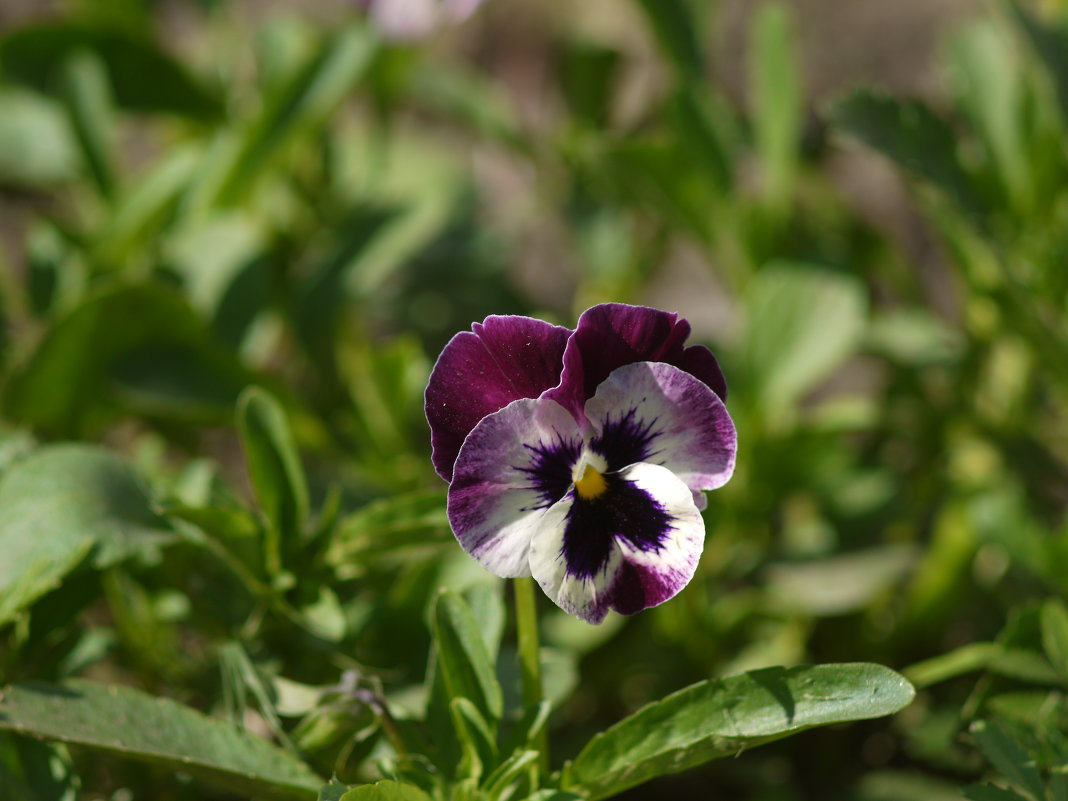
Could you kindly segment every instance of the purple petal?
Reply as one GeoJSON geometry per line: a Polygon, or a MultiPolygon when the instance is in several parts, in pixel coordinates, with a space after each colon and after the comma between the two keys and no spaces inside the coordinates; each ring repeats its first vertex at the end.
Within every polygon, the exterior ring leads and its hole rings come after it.
{"type": "Polygon", "coordinates": [[[702,509],[706,502],[701,491],[718,488],[728,481],[733,472],[737,445],[734,425],[721,399],[703,383],[678,367],[659,362],[640,362],[618,368],[600,385],[585,407],[585,413],[595,432],[590,447],[605,458],[611,471],[635,462],[648,462],[666,467],[694,492],[695,503],[702,509]]]}
{"type": "Polygon", "coordinates": [[[580,316],[576,330],[569,340],[563,357],[564,365],[560,385],[547,394],[580,416],[585,402],[612,371],[626,364],[643,361],[664,362],[675,365],[692,374],[722,398],[726,397],[726,382],[713,354],[703,346],[682,346],[690,332],[689,323],[676,314],[646,307],[610,303],[592,307],[580,316]]]}
{"type": "Polygon", "coordinates": [[[548,596],[561,608],[590,623],[600,623],[610,609],[628,615],[663,602],[677,594],[692,578],[704,546],[704,523],[687,486],[664,467],[648,464],[635,464],[613,476],[615,483],[600,498],[586,502],[571,493],[546,511],[536,527],[529,553],[531,572],[548,596]]]}
{"type": "Polygon", "coordinates": [[[582,448],[577,423],[567,411],[553,401],[520,399],[481,420],[468,436],[459,452],[448,494],[448,518],[461,546],[484,567],[503,578],[530,575],[528,556],[529,544],[545,512],[570,489],[572,466],[582,448]]]}
{"type": "Polygon", "coordinates": [[[480,420],[520,398],[536,398],[560,381],[563,356],[570,330],[532,318],[516,316],[490,316],[482,323],[472,325],[473,333],[460,332],[446,345],[431,374],[425,396],[425,411],[432,432],[433,463],[438,474],[447,481],[452,479],[453,467],[463,441],[480,420]]]}

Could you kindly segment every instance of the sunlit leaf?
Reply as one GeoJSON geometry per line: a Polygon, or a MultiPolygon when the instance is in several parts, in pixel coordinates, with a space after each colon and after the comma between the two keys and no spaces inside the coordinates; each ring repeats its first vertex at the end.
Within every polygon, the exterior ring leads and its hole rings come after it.
{"type": "Polygon", "coordinates": [[[95,749],[189,774],[243,796],[282,801],[313,800],[324,782],[299,760],[272,745],[226,723],[212,719],[191,708],[129,688],[101,685],[79,679],[59,684],[26,683],[11,686],[0,692],[0,728],[95,749]]]}
{"type": "Polygon", "coordinates": [[[911,702],[915,691],[904,678],[885,667],[869,664],[840,664],[789,668],[768,668],[722,679],[703,681],[647,706],[590,740],[565,772],[562,787],[581,793],[592,801],[605,798],[660,775],[678,772],[714,759],[737,755],[744,750],[820,725],[873,718],[892,714],[911,702]]]}

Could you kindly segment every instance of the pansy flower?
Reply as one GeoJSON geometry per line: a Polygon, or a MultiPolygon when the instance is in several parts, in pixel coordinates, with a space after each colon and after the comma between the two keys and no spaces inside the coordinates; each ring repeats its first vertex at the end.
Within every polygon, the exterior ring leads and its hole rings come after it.
{"type": "Polygon", "coordinates": [[[703,549],[705,492],[723,485],[734,471],[736,432],[725,407],[726,385],[714,355],[704,346],[684,346],[690,325],[673,313],[621,304],[604,304],[585,311],[574,331],[527,317],[492,316],[450,340],[434,367],[426,393],[426,413],[432,430],[434,468],[449,482],[448,517],[460,545],[485,568],[502,577],[533,576],[556,605],[593,624],[601,621],[610,609],[628,615],[663,602],[677,594],[691,579],[703,549]]]}

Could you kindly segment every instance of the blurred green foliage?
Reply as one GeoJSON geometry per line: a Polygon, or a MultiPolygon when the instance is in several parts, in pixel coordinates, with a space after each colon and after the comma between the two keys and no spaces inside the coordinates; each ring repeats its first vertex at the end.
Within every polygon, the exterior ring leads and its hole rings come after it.
{"type": "MultiPolygon", "coordinates": [[[[685,684],[770,665],[867,660],[906,670],[921,696],[893,721],[821,730],[622,795],[755,800],[945,798],[1068,799],[1068,614],[1068,426],[1068,18],[1006,0],[951,33],[936,66],[948,91],[931,99],[859,88],[811,110],[789,3],[760,3],[749,23],[744,103],[711,78],[710,43],[721,9],[689,0],[639,0],[626,6],[630,27],[657,51],[653,88],[629,93],[640,58],[619,40],[590,28],[545,34],[549,92],[539,113],[450,38],[410,44],[383,42],[352,7],[329,26],[298,14],[245,16],[226,2],[181,4],[192,29],[171,42],[163,2],[64,3],[65,12],[0,34],[0,204],[16,212],[1,256],[0,683],[91,678],[131,685],[231,719],[344,783],[413,776],[426,767],[395,762],[421,714],[469,738],[433,743],[443,764],[495,764],[482,730],[515,706],[520,675],[500,585],[456,547],[444,515],[444,487],[431,471],[421,395],[435,355],[452,334],[491,313],[531,313],[567,324],[594,301],[654,302],[667,285],[724,364],[740,445],[736,477],[709,498],[706,551],[695,581],[670,604],[593,629],[554,609],[542,609],[554,769],[606,725],[685,684]],[[923,264],[847,201],[828,164],[843,150],[886,160],[908,183],[912,208],[938,253],[923,264]],[[424,689],[432,631],[438,644],[424,689]]],[[[132,763],[0,733],[0,798],[229,798],[153,762],[132,763]]],[[[523,747],[546,721],[509,719],[517,761],[491,777],[499,789],[526,767],[523,747]]],[[[221,782],[254,793],[254,776],[221,782]]]]}

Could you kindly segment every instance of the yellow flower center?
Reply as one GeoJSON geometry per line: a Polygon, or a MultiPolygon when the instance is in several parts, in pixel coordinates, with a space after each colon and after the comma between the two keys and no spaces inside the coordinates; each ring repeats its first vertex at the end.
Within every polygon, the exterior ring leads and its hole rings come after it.
{"type": "Polygon", "coordinates": [[[590,500],[595,499],[602,495],[607,489],[607,483],[603,473],[607,469],[607,465],[603,459],[596,454],[585,452],[573,471],[573,480],[575,489],[579,497],[584,500],[590,500]]]}

